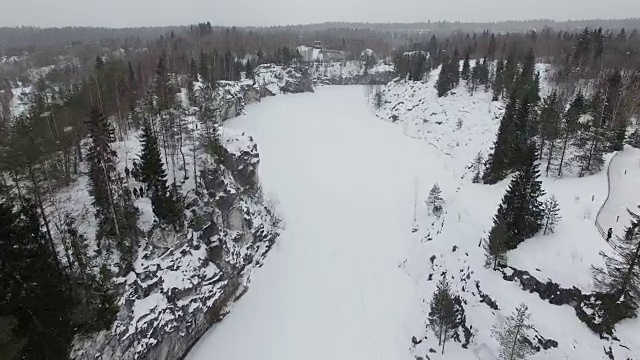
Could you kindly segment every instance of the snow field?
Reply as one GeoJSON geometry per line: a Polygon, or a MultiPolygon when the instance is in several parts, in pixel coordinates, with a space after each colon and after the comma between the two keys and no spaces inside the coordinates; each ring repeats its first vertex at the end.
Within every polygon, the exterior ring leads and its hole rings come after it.
{"type": "MultiPolygon", "coordinates": [[[[616,328],[620,341],[602,340],[577,319],[571,306],[555,306],[524,290],[515,282],[504,281],[500,273],[484,268],[484,254],[479,245],[492,226],[492,218],[511,178],[492,186],[473,184],[470,166],[478,151],[486,157],[493,142],[504,106],[501,102],[491,102],[490,94],[480,91],[471,96],[461,85],[445,98],[437,98],[433,84],[438,75],[435,70],[427,83],[392,82],[383,89],[384,106],[376,113],[365,104],[363,87],[322,87],[315,93],[269,99],[248,108],[248,114],[225,123],[228,128],[246,132],[255,137],[261,156],[260,176],[265,192],[278,199],[286,227],[261,270],[255,274],[251,288],[222,322],[210,330],[186,357],[190,360],[208,359],[213,352],[223,359],[409,359],[428,355],[430,359],[496,360],[499,346],[490,333],[521,302],[528,304],[536,330],[527,335],[558,341],[558,347],[540,351],[530,359],[609,359],[603,350],[611,347],[615,358],[640,357],[639,319],[625,321],[616,328]],[[426,329],[430,300],[437,281],[443,274],[448,277],[456,294],[462,298],[467,322],[473,336],[467,350],[457,342],[449,341],[444,355],[440,355],[434,334],[426,329]],[[445,214],[435,218],[424,203],[429,191],[436,181],[442,190],[445,214]],[[481,301],[480,291],[494,299],[500,309],[494,310],[481,301]],[[411,345],[412,335],[421,343],[416,346],[411,345]]],[[[603,264],[598,252],[611,250],[594,226],[596,214],[607,196],[606,172],[586,177],[542,178],[544,190],[558,198],[563,218],[554,234],[534,236],[507,255],[511,266],[528,271],[540,281],[550,279],[568,288],[575,286],[585,292],[593,290],[590,266],[603,264]]],[[[611,197],[611,206],[621,206],[615,196],[611,197]]],[[[549,93],[543,72],[543,94],[549,93]]]]}

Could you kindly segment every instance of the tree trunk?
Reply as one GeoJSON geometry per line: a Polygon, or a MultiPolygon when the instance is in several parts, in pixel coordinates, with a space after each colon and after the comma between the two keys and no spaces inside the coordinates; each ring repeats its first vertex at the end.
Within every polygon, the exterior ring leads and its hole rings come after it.
{"type": "Polygon", "coordinates": [[[555,141],[551,140],[549,146],[549,151],[547,164],[546,169],[546,175],[548,178],[550,169],[553,156],[554,147],[555,141]]]}
{"type": "Polygon", "coordinates": [[[562,172],[564,160],[566,152],[567,142],[568,144],[568,139],[569,135],[567,134],[566,134],[563,141],[563,144],[561,156],[558,173],[558,177],[560,177],[562,176],[562,172]]]}
{"type": "Polygon", "coordinates": [[[61,268],[53,240],[48,219],[45,211],[37,180],[31,164],[28,164],[27,169],[28,167],[29,176],[33,186],[37,204],[41,213],[41,216],[44,223],[46,232],[48,239],[48,244],[52,253],[55,257],[55,265],[58,269],[62,269],[61,268]]]}
{"type": "Polygon", "coordinates": [[[515,350],[518,342],[519,334],[522,326],[518,325],[516,327],[516,334],[515,332],[512,348],[511,346],[509,357],[505,360],[516,360],[514,357],[515,350]]]}

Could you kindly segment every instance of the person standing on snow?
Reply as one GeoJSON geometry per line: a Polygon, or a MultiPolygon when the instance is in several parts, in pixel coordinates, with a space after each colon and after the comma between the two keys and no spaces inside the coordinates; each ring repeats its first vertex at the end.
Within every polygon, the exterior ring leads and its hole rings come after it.
{"type": "Polygon", "coordinates": [[[612,236],[612,232],[613,232],[612,228],[609,228],[607,232],[607,236],[606,241],[609,242],[611,240],[612,236]]]}

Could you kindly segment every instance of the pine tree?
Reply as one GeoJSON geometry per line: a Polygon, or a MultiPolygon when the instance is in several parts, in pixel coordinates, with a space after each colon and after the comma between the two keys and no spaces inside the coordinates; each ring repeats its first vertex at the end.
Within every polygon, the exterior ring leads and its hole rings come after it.
{"type": "Polygon", "coordinates": [[[613,295],[617,302],[626,304],[636,310],[640,300],[640,216],[630,212],[632,219],[630,226],[626,229],[624,237],[611,241],[615,254],[614,256],[601,253],[605,261],[605,268],[593,268],[594,278],[597,290],[613,295]]]}
{"type": "Polygon", "coordinates": [[[445,345],[456,326],[456,321],[457,315],[455,309],[455,305],[450,285],[445,276],[446,276],[446,273],[438,283],[430,304],[430,309],[428,317],[428,325],[439,339],[439,345],[442,345],[442,353],[444,353],[445,345]]]}
{"type": "Polygon", "coordinates": [[[552,233],[554,232],[555,228],[561,219],[559,204],[557,200],[553,194],[551,197],[545,200],[542,207],[543,211],[543,221],[544,225],[543,230],[543,234],[552,233]]]}
{"type": "Polygon", "coordinates": [[[494,222],[489,234],[488,238],[485,242],[483,247],[485,251],[485,266],[490,267],[494,270],[496,270],[498,265],[502,263],[506,263],[507,258],[506,254],[507,250],[507,244],[511,242],[509,239],[509,233],[504,218],[499,214],[494,217],[494,222]]]}
{"type": "Polygon", "coordinates": [[[537,163],[535,149],[534,145],[530,145],[524,150],[523,164],[520,170],[513,178],[506,193],[503,198],[499,206],[496,217],[504,219],[504,221],[509,233],[508,241],[506,245],[508,249],[513,249],[525,240],[535,235],[541,229],[543,219],[542,204],[539,199],[544,195],[537,163]]]}
{"type": "Polygon", "coordinates": [[[442,193],[440,188],[436,182],[432,188],[429,193],[427,200],[427,205],[432,213],[437,217],[441,217],[443,210],[443,205],[444,201],[442,197],[442,193]]]}
{"type": "Polygon", "coordinates": [[[533,328],[530,322],[530,314],[528,308],[525,304],[520,304],[515,310],[513,314],[507,317],[503,328],[501,329],[496,326],[493,327],[492,332],[494,336],[500,345],[500,351],[499,360],[518,360],[525,359],[529,356],[534,354],[535,350],[526,342],[523,340],[526,336],[526,331],[533,328]]]}

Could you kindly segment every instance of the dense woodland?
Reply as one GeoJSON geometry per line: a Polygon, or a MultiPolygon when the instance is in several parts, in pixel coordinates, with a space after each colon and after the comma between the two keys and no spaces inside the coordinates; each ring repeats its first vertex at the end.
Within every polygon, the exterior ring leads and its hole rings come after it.
{"type": "MultiPolygon", "coordinates": [[[[184,164],[183,142],[192,134],[184,124],[185,115],[195,115],[205,132],[197,141],[200,148],[214,156],[220,148],[212,98],[218,83],[252,76],[253,69],[261,63],[298,64],[300,59],[295,46],[321,40],[327,47],[348,52],[353,59],[368,47],[394,62],[399,76],[411,81],[425,81],[432,69],[442,66],[436,84],[439,97],[464,86],[468,92],[491,91],[494,100],[504,100],[506,107],[491,155],[486,159],[478,156],[474,181],[493,184],[515,173],[497,213],[485,246],[488,262],[494,269],[504,264],[504,253],[541,231],[553,231],[558,206],[544,201],[539,176],[562,176],[573,171],[582,177],[602,170],[604,153],[622,149],[625,143],[640,145],[640,133],[627,131],[640,111],[640,37],[636,29],[589,28],[557,31],[552,29],[515,33],[485,31],[403,36],[369,28],[301,30],[294,27],[258,29],[220,28],[204,23],[186,27],[166,29],[136,29],[126,32],[93,29],[80,38],[81,30],[0,29],[11,44],[0,49],[7,60],[0,63],[0,190],[0,359],[66,359],[73,336],[108,328],[115,318],[117,291],[111,279],[129,273],[144,235],[137,226],[138,211],[132,198],[142,196],[150,198],[160,227],[179,234],[187,227],[178,179],[192,176],[184,164]],[[55,222],[49,215],[56,210],[55,194],[86,174],[98,227],[95,253],[87,249],[89,243],[71,221],[55,222]],[[137,165],[129,164],[123,171],[113,144],[139,130],[142,146],[137,165]],[[553,65],[553,93],[542,97],[537,61],[553,65]],[[33,89],[20,100],[23,111],[15,112],[10,106],[16,99],[12,89],[28,86],[33,89]],[[131,176],[145,185],[133,194],[125,185],[131,176]],[[39,77],[32,69],[49,65],[48,71],[39,77]],[[188,105],[179,96],[182,87],[187,91],[188,105]],[[203,84],[197,90],[193,87],[196,80],[203,84]]],[[[607,269],[594,269],[594,276],[610,306],[622,298],[626,307],[611,312],[611,324],[634,313],[640,298],[640,226],[637,218],[618,247],[622,259],[607,259],[607,269]]],[[[430,325],[439,336],[443,353],[456,310],[448,284],[443,279],[434,297],[430,325]]],[[[512,318],[514,326],[526,326],[527,309],[521,306],[512,318]]],[[[510,345],[518,341],[505,335],[501,341],[510,345]]]]}

